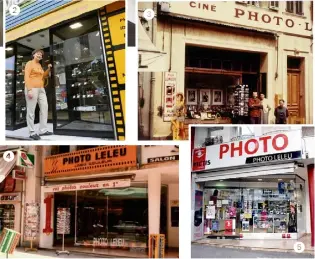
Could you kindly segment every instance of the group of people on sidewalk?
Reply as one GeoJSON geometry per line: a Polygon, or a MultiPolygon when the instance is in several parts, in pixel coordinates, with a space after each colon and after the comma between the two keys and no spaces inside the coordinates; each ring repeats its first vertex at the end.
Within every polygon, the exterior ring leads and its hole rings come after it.
{"type": "MultiPolygon", "coordinates": [[[[249,99],[249,104],[248,102],[250,114],[250,123],[253,124],[268,124],[268,120],[269,114],[271,109],[264,94],[260,94],[260,96],[258,99],[258,94],[257,92],[253,92],[253,97],[249,99]]],[[[275,119],[275,123],[278,124],[287,124],[287,120],[289,116],[288,109],[284,106],[285,102],[282,98],[279,101],[279,106],[275,108],[274,113],[275,119]]]]}

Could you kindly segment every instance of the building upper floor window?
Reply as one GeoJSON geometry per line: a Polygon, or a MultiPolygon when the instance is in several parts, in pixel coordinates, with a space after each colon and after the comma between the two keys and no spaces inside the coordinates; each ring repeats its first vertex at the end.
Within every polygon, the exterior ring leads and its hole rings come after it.
{"type": "Polygon", "coordinates": [[[278,9],[279,7],[279,1],[237,1],[235,2],[240,3],[254,6],[259,7],[265,8],[278,9]]]}
{"type": "Polygon", "coordinates": [[[70,146],[52,146],[51,149],[51,155],[54,155],[66,153],[70,152],[70,146]]]}
{"type": "Polygon", "coordinates": [[[299,15],[303,15],[303,1],[287,1],[286,4],[286,11],[290,13],[298,14],[299,15]]]}

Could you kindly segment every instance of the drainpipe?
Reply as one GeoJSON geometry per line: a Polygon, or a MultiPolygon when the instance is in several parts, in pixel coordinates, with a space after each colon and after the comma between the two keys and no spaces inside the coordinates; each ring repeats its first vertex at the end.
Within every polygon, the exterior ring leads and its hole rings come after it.
{"type": "MultiPolygon", "coordinates": [[[[149,113],[149,136],[151,140],[153,137],[153,125],[154,107],[151,106],[154,106],[153,94],[153,90],[155,86],[155,80],[156,80],[155,76],[155,72],[151,72],[150,87],[150,94],[149,113]]],[[[156,15],[157,17],[157,2],[153,2],[153,9],[155,16],[152,20],[151,37],[151,39],[154,45],[156,45],[156,34],[157,20],[156,15]]]]}

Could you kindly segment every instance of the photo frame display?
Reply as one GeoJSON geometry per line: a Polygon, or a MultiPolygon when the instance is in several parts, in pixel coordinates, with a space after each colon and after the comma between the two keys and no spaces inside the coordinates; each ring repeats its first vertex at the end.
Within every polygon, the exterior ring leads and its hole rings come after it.
{"type": "Polygon", "coordinates": [[[187,89],[186,92],[186,101],[187,99],[186,104],[189,105],[197,105],[198,102],[197,89],[187,89]]]}
{"type": "Polygon", "coordinates": [[[213,89],[212,94],[212,105],[223,105],[223,90],[217,89],[213,89]]]}
{"type": "Polygon", "coordinates": [[[207,89],[201,89],[199,94],[200,98],[200,103],[203,105],[210,105],[211,99],[211,91],[207,89]]]}

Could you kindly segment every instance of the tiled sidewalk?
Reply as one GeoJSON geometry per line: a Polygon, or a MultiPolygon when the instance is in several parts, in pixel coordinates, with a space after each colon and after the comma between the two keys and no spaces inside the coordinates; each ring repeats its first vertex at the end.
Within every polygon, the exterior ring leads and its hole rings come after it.
{"type": "Polygon", "coordinates": [[[311,247],[311,235],[307,235],[297,240],[290,240],[286,239],[280,240],[253,240],[221,239],[211,239],[205,238],[192,243],[199,244],[221,247],[245,249],[259,250],[268,251],[294,252],[294,244],[297,242],[303,242],[305,246],[305,249],[303,253],[314,254],[314,247],[311,247]]]}

